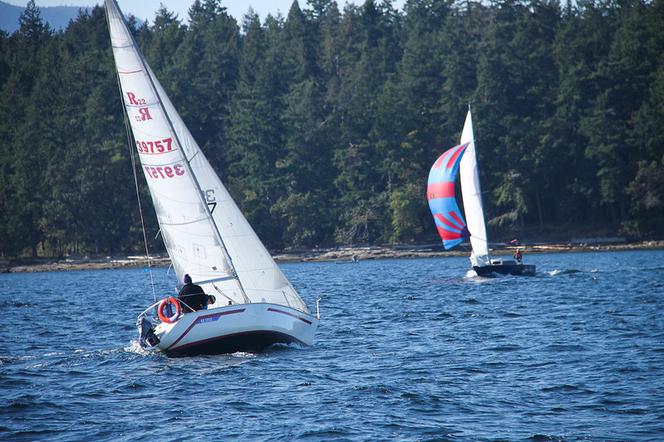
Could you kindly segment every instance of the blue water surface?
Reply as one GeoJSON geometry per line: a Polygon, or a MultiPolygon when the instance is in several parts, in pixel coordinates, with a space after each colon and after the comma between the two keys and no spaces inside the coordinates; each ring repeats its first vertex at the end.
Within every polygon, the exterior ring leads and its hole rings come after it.
{"type": "MultiPolygon", "coordinates": [[[[314,347],[279,346],[264,353],[172,358],[143,351],[136,345],[135,316],[154,301],[149,274],[144,269],[0,274],[0,439],[21,441],[44,440],[176,440],[445,441],[506,440],[664,440],[664,251],[526,255],[526,262],[538,265],[538,276],[478,280],[465,277],[469,260],[462,258],[363,261],[359,263],[309,263],[281,265],[286,275],[312,308],[321,296],[321,322],[314,347]]],[[[159,297],[172,291],[175,281],[165,268],[152,271],[159,297]]]]}

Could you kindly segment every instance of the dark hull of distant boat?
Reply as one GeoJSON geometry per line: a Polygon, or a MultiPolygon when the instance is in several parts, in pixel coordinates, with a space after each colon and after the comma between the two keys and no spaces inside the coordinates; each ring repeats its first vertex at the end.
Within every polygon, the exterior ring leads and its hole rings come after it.
{"type": "Polygon", "coordinates": [[[534,276],[536,272],[536,265],[512,264],[493,264],[481,267],[477,266],[473,266],[473,270],[477,273],[478,276],[489,277],[495,276],[497,274],[505,275],[528,276],[534,276]]]}

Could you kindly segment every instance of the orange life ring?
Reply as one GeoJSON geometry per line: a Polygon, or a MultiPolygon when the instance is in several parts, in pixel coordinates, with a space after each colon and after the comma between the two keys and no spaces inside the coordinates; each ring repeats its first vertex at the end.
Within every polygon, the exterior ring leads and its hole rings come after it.
{"type": "Polygon", "coordinates": [[[172,323],[178,320],[181,314],[181,309],[180,304],[177,298],[171,296],[163,300],[162,300],[158,307],[157,311],[159,319],[163,322],[168,323],[172,323]],[[165,315],[164,310],[167,304],[173,304],[175,307],[175,313],[170,317],[165,315]]]}

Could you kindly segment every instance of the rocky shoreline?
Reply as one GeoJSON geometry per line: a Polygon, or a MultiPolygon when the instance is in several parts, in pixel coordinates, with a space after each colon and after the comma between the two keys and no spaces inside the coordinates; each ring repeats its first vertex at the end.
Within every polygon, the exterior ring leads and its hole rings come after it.
{"type": "MultiPolygon", "coordinates": [[[[348,262],[377,259],[398,259],[461,256],[468,256],[468,251],[463,249],[447,252],[441,250],[441,246],[437,244],[423,245],[371,246],[344,247],[329,249],[291,251],[272,255],[277,262],[348,262]]],[[[131,256],[115,257],[108,256],[95,258],[85,257],[60,259],[50,258],[0,258],[0,273],[36,272],[147,267],[148,261],[145,256],[131,256]]],[[[592,252],[633,250],[664,249],[664,241],[647,241],[635,243],[625,243],[543,244],[518,245],[525,254],[567,252],[592,252]]],[[[492,249],[493,255],[511,255],[517,247],[510,245],[499,245],[492,249]]],[[[153,267],[166,267],[170,265],[168,256],[157,256],[151,258],[149,265],[153,267]]]]}

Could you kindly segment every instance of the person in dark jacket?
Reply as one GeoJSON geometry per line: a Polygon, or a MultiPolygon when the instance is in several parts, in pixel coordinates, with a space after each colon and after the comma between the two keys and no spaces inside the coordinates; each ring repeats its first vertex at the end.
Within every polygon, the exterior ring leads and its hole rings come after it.
{"type": "Polygon", "coordinates": [[[183,312],[187,313],[188,312],[197,311],[206,307],[208,303],[208,295],[205,294],[200,286],[193,284],[190,275],[185,274],[184,279],[184,285],[179,292],[178,297],[182,302],[183,312]]]}
{"type": "Polygon", "coordinates": [[[521,264],[522,262],[522,254],[519,248],[517,248],[517,249],[513,256],[517,263],[521,264]]]}

